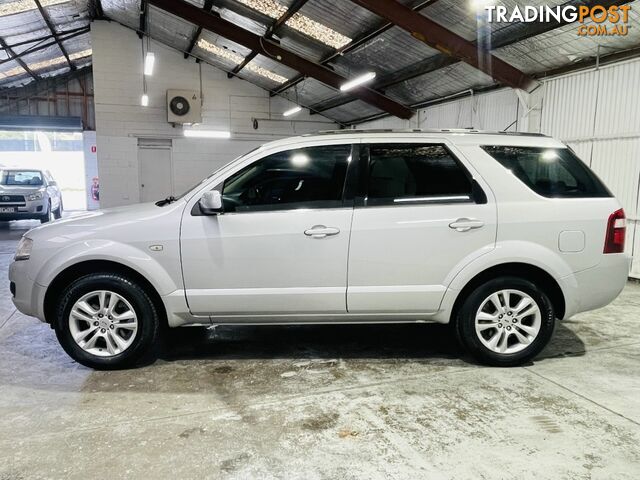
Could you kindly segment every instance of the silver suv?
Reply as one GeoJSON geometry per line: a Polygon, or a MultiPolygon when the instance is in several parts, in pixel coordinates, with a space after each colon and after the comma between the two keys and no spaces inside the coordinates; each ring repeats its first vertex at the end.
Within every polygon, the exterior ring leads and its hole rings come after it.
{"type": "Polygon", "coordinates": [[[28,219],[37,219],[44,223],[61,218],[63,207],[61,192],[57,184],[49,172],[45,170],[8,168],[3,167],[0,171],[0,221],[28,219]]]}

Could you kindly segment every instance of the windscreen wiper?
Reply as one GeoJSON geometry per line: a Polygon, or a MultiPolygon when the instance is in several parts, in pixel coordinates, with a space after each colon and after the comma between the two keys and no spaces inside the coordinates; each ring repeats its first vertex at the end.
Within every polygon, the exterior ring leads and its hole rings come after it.
{"type": "Polygon", "coordinates": [[[176,198],[173,196],[169,196],[164,199],[156,202],[155,205],[159,206],[163,206],[169,204],[170,204],[176,201],[176,198]]]}

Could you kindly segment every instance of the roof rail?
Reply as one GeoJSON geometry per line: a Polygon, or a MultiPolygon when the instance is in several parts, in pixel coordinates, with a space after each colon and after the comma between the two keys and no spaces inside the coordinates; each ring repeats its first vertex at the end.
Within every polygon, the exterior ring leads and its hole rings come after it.
{"type": "Polygon", "coordinates": [[[453,133],[496,135],[525,136],[540,137],[549,137],[539,133],[517,132],[495,131],[486,131],[474,129],[456,128],[450,129],[352,129],[328,130],[302,135],[304,137],[322,135],[349,134],[370,134],[393,133],[426,133],[430,134],[453,133]]]}

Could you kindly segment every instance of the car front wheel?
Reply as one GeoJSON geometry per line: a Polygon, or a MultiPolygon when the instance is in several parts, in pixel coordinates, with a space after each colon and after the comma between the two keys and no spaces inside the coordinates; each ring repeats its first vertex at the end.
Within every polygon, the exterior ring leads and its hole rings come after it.
{"type": "Polygon", "coordinates": [[[50,222],[50,221],[54,220],[54,215],[51,206],[51,202],[49,202],[47,207],[47,211],[42,215],[40,217],[40,221],[42,224],[50,222]]]}
{"type": "Polygon", "coordinates": [[[63,207],[62,200],[60,199],[58,207],[53,213],[53,215],[55,219],[59,219],[62,217],[63,207]]]}
{"type": "Polygon", "coordinates": [[[157,343],[159,332],[159,318],[155,306],[143,288],[125,276],[108,273],[96,273],[79,278],[64,291],[56,312],[54,327],[59,341],[66,352],[76,361],[91,368],[105,370],[127,368],[134,366],[151,355],[157,343]]]}
{"type": "Polygon", "coordinates": [[[459,340],[473,356],[481,362],[489,365],[506,367],[520,365],[531,360],[542,351],[552,337],[555,326],[555,313],[551,302],[545,292],[529,281],[521,278],[505,276],[491,280],[480,286],[470,293],[463,303],[456,320],[456,330],[459,340]]]}

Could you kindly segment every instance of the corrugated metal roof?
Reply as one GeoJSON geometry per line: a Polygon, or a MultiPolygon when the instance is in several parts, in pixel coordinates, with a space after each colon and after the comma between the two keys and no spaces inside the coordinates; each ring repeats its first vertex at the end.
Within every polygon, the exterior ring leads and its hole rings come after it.
{"type": "MultiPolygon", "coordinates": [[[[625,36],[579,37],[575,25],[569,25],[529,38],[530,24],[518,23],[485,25],[467,0],[433,0],[419,12],[470,41],[485,40],[488,35],[495,41],[506,38],[514,43],[495,49],[495,55],[527,73],[537,73],[574,63],[599,54],[604,55],[640,45],[640,0],[631,3],[629,34],[625,36]]],[[[348,0],[308,0],[273,37],[284,48],[316,63],[336,51],[333,47],[346,39],[356,39],[385,24],[383,19],[348,0]]],[[[398,27],[393,27],[332,61],[329,67],[349,78],[364,71],[375,71],[380,79],[442,54],[398,27]]],[[[487,87],[495,84],[490,77],[462,62],[388,86],[384,93],[402,104],[411,105],[445,96],[471,88],[487,87]]],[[[261,36],[295,0],[215,0],[213,7],[215,13],[238,26],[261,36]]],[[[34,8],[0,17],[0,36],[8,45],[23,44],[15,46],[15,53],[20,54],[51,33],[34,3],[34,8]]],[[[148,22],[151,38],[182,51],[187,50],[194,38],[197,26],[150,6],[148,22]]],[[[204,30],[192,53],[207,62],[226,71],[232,70],[249,54],[250,50],[204,30]]],[[[275,59],[259,55],[240,72],[239,76],[265,89],[273,89],[287,79],[297,77],[299,73],[283,65],[275,59]]],[[[55,4],[45,7],[58,32],[87,27],[92,10],[89,0],[50,0],[55,4]]],[[[315,105],[335,98],[353,98],[312,79],[307,80],[284,92],[284,96],[305,106],[315,105]]],[[[54,44],[33,53],[25,54],[23,59],[38,76],[56,75],[68,71],[69,67],[58,46],[54,44]]],[[[105,17],[137,30],[140,23],[140,0],[101,0],[105,17]]],[[[8,60],[6,52],[0,50],[0,89],[34,81],[15,60],[8,60]]],[[[378,109],[360,101],[353,102],[324,111],[324,115],[343,122],[380,113],[378,109]]],[[[74,37],[64,41],[63,45],[77,67],[91,62],[90,35],[80,32],[74,37]]],[[[517,5],[549,6],[565,4],[571,0],[500,0],[499,4],[511,9],[517,5]]],[[[421,4],[423,0],[400,0],[404,4],[411,7],[421,4]]],[[[205,0],[185,0],[202,9],[205,0]]],[[[0,0],[1,8],[16,0],[0,0]]]]}
{"type": "Polygon", "coordinates": [[[187,49],[194,34],[197,28],[189,22],[182,20],[175,16],[169,14],[160,9],[152,7],[149,10],[149,30],[153,38],[163,43],[172,45],[173,47],[183,51],[187,49]]]}
{"type": "Polygon", "coordinates": [[[399,27],[393,27],[372,40],[340,57],[333,63],[337,72],[348,77],[363,71],[375,71],[379,76],[396,71],[413,64],[420,60],[437,55],[439,52],[422,42],[418,41],[407,32],[399,27]],[[393,51],[393,55],[388,54],[393,51]]]}
{"type": "Polygon", "coordinates": [[[458,63],[451,66],[431,72],[391,87],[385,93],[392,98],[409,105],[428,100],[436,99],[466,90],[466,89],[484,87],[494,84],[494,79],[465,63],[458,63]]]}
{"type": "MultiPolygon", "coordinates": [[[[598,53],[598,46],[600,46],[600,55],[605,55],[615,51],[628,49],[640,45],[640,2],[633,2],[636,9],[629,12],[629,30],[626,36],[578,36],[578,25],[570,24],[540,35],[497,49],[494,53],[500,58],[527,73],[535,73],[549,70],[574,63],[589,57],[595,57],[598,53]]],[[[595,25],[590,21],[586,21],[585,26],[595,25]]]]}
{"type": "Polygon", "coordinates": [[[381,110],[361,100],[356,100],[354,102],[322,112],[322,114],[332,119],[334,119],[340,122],[347,122],[354,119],[367,117],[383,113],[381,110]]]}

